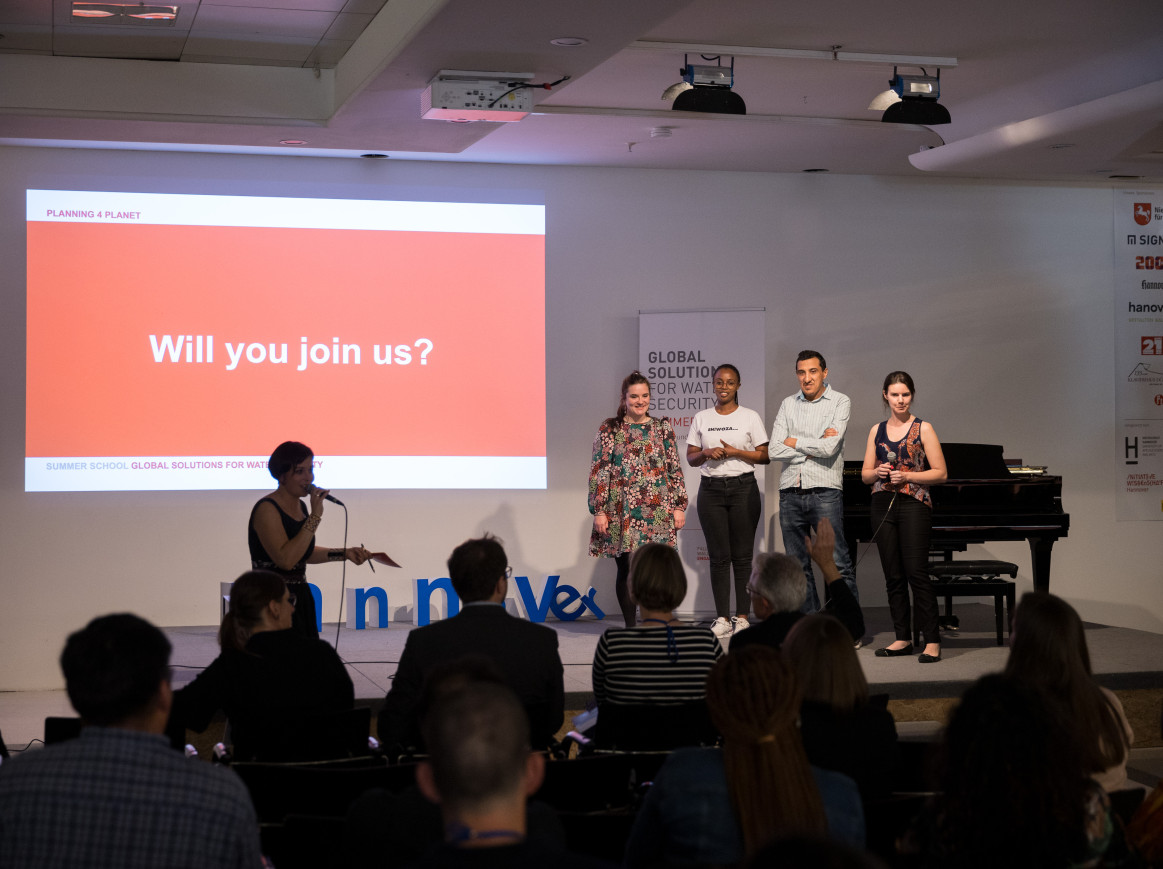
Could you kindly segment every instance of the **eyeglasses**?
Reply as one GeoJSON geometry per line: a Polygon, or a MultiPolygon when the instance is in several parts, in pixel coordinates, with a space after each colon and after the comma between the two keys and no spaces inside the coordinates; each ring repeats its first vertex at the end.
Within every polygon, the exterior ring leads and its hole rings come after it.
{"type": "Polygon", "coordinates": [[[505,574],[504,575],[507,580],[512,578],[513,570],[512,566],[507,566],[505,570],[505,574]]]}
{"type": "Polygon", "coordinates": [[[759,590],[749,582],[746,587],[747,594],[754,596],[760,596],[759,590]]]}
{"type": "Polygon", "coordinates": [[[296,595],[293,593],[288,594],[288,601],[292,606],[296,605],[297,599],[296,595]]]}

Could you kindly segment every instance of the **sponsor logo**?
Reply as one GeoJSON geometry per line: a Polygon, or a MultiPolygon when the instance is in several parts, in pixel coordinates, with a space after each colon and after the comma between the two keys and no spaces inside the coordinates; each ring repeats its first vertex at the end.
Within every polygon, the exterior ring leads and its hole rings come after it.
{"type": "Polygon", "coordinates": [[[1163,385],[1163,371],[1159,371],[1153,370],[1150,363],[1139,363],[1130,373],[1127,378],[1128,382],[1133,383],[1154,384],[1163,385]]]}
{"type": "Polygon", "coordinates": [[[1152,215],[1152,207],[1151,203],[1134,203],[1134,208],[1133,212],[1135,222],[1140,225],[1145,226],[1150,223],[1152,215]]]}

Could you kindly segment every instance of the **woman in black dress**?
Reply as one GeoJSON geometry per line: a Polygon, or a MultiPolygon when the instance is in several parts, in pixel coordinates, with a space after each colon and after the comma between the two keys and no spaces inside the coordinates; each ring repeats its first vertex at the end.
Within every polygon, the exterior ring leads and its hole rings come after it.
{"type": "Polygon", "coordinates": [[[290,441],[278,445],[268,461],[268,471],[278,482],[278,488],[258,501],[251,512],[248,529],[248,540],[253,570],[270,570],[282,577],[297,601],[293,616],[293,627],[313,638],[318,638],[318,620],[314,598],[305,576],[305,564],[350,560],[359,566],[371,556],[362,546],[343,549],[316,547],[314,534],[322,519],[327,491],[313,485],[313,450],[301,443],[290,441]],[[310,499],[309,511],[302,501],[303,496],[310,499]]]}

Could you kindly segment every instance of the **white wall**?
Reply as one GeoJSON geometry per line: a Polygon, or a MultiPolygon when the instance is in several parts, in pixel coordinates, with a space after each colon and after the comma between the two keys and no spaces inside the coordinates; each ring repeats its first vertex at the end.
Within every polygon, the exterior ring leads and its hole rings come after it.
{"type": "MultiPolygon", "coordinates": [[[[218,584],[249,567],[244,533],[253,493],[26,494],[23,490],[24,404],[24,189],[29,187],[389,198],[405,188],[513,188],[544,191],[547,208],[547,353],[549,485],[547,492],[343,492],[351,514],[350,542],[386,549],[407,567],[389,583],[349,570],[349,581],[386,585],[394,607],[408,602],[407,578],[442,576],[447,553],[461,540],[489,529],[503,538],[513,566],[532,575],[561,574],[563,583],[600,588],[599,600],[613,610],[612,563],[587,557],[586,482],[590,445],[598,422],[614,410],[620,378],[636,365],[638,309],[764,306],[767,310],[767,408],[795,389],[793,355],[806,346],[826,352],[834,385],[854,401],[846,457],[861,458],[868,427],[881,418],[879,386],[886,371],[904,367],[918,382],[917,410],[946,441],[1003,442],[1009,456],[1043,464],[1064,477],[1063,503],[1073,519],[1070,536],[1055,546],[1051,589],[1071,600],[1090,621],[1163,632],[1160,525],[1114,521],[1115,440],[1114,436],[1111,193],[1108,189],[831,176],[440,164],[108,151],[0,149],[0,393],[5,401],[0,423],[0,497],[5,505],[0,523],[0,690],[58,687],[56,659],[66,634],[99,613],[131,609],[162,625],[216,624],[218,584]]],[[[866,604],[883,605],[885,596],[874,550],[857,573],[866,604]]],[[[992,545],[974,553],[1013,560],[1023,567],[1019,586],[1030,586],[1028,548],[1017,543],[992,545]]],[[[325,619],[334,620],[339,568],[320,564],[310,574],[329,597],[325,619]]],[[[342,512],[331,507],[318,538],[323,545],[339,545],[342,512]]],[[[455,424],[457,410],[437,401],[403,409],[455,424]]],[[[539,414],[521,405],[520,372],[513,372],[513,403],[497,412],[539,414]]],[[[293,413],[288,415],[286,437],[295,437],[293,413]]],[[[778,475],[768,474],[769,504],[778,475]]]]}

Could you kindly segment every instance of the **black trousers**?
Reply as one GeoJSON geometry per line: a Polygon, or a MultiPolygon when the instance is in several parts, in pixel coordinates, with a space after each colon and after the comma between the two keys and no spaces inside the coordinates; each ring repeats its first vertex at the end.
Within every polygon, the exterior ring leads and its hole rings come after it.
{"type": "Polygon", "coordinates": [[[762,515],[762,504],[754,472],[730,477],[701,477],[697,500],[697,512],[705,538],[710,565],[711,584],[717,616],[730,619],[731,573],[733,566],[737,615],[748,616],[750,611],[750,597],[745,588],[750,578],[755,533],[762,515]]]}
{"type": "Polygon", "coordinates": [[[876,541],[885,578],[888,599],[896,640],[912,642],[909,593],[911,587],[916,624],[926,644],[940,642],[938,627],[938,605],[927,570],[931,529],[931,508],[909,495],[892,493],[881,491],[873,494],[871,508],[872,527],[876,530],[876,541]]]}

